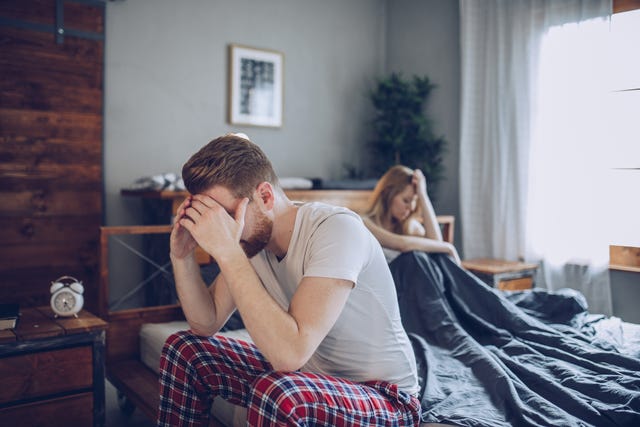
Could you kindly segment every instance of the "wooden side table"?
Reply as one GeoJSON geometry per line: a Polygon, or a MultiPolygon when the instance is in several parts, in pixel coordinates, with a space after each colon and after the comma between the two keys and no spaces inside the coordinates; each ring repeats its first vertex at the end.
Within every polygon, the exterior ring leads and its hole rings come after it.
{"type": "Polygon", "coordinates": [[[0,425],[7,426],[105,426],[105,383],[104,366],[106,322],[85,310],[81,311],[77,318],[56,318],[49,307],[21,308],[17,328],[0,331],[0,376],[2,383],[0,390],[0,425]]]}
{"type": "Polygon", "coordinates": [[[533,288],[534,284],[534,276],[538,265],[533,263],[527,263],[484,258],[467,260],[461,262],[463,267],[473,273],[484,282],[493,287],[503,290],[524,290],[533,288]]]}

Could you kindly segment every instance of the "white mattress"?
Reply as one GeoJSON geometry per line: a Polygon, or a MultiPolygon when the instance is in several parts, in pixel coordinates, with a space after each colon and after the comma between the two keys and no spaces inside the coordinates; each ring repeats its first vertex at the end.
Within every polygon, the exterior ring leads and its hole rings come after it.
{"type": "MultiPolygon", "coordinates": [[[[189,329],[189,324],[185,321],[175,321],[173,322],[144,324],[140,330],[140,354],[141,360],[144,364],[159,374],[159,363],[163,346],[167,338],[172,334],[179,331],[189,329]]],[[[222,422],[229,427],[246,426],[246,409],[229,403],[222,398],[216,398],[213,403],[212,412],[218,420],[222,422]]],[[[248,333],[244,328],[236,331],[231,331],[220,333],[222,335],[247,341],[252,341],[248,333]]]]}

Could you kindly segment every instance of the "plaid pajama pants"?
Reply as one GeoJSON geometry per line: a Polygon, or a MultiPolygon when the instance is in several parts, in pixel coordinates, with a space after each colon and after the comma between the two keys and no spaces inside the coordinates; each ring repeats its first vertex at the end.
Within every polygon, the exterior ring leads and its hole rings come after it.
{"type": "Polygon", "coordinates": [[[213,397],[218,395],[232,403],[247,408],[247,425],[252,426],[272,426],[276,425],[345,427],[350,426],[419,426],[420,403],[418,399],[399,390],[397,385],[379,381],[360,383],[324,375],[305,372],[276,372],[252,343],[221,336],[201,337],[185,331],[170,336],[164,345],[160,367],[160,401],[158,419],[158,426],[207,425],[213,397]]]}

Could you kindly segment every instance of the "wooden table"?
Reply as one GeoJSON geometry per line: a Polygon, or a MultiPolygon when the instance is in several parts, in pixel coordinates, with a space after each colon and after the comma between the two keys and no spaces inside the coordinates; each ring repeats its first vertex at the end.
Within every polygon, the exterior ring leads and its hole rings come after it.
{"type": "Polygon", "coordinates": [[[632,246],[610,245],[609,279],[610,279],[612,311],[613,315],[622,318],[625,322],[640,323],[640,310],[638,310],[638,301],[640,301],[640,246],[632,246]]]}
{"type": "Polygon", "coordinates": [[[503,290],[523,290],[533,288],[535,271],[538,267],[538,264],[485,258],[479,258],[462,261],[462,266],[473,273],[484,282],[493,287],[503,290]]]}
{"type": "Polygon", "coordinates": [[[77,318],[56,318],[49,307],[21,308],[17,328],[0,331],[0,376],[2,383],[0,390],[0,426],[105,426],[105,388],[104,363],[106,322],[84,310],[79,313],[77,318]]]}

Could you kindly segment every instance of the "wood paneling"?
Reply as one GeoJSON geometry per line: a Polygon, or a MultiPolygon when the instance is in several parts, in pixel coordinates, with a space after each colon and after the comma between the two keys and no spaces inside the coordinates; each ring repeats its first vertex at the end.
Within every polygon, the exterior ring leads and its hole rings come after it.
{"type": "Polygon", "coordinates": [[[33,0],[29,1],[19,0],[3,0],[0,4],[0,16],[27,22],[31,22],[35,23],[53,25],[55,24],[55,14],[53,13],[55,9],[55,0],[33,0]]]}
{"type": "Polygon", "coordinates": [[[95,238],[96,231],[91,224],[78,224],[76,217],[70,215],[60,218],[45,216],[21,217],[22,216],[0,218],[0,240],[3,244],[16,245],[24,245],[33,243],[35,240],[35,236],[47,233],[48,239],[51,243],[61,243],[68,242],[71,236],[81,241],[86,241],[95,238]]]}
{"type": "MultiPolygon", "coordinates": [[[[0,294],[3,301],[12,302],[18,302],[22,307],[37,306],[45,304],[49,304],[50,296],[49,289],[51,282],[63,274],[54,275],[63,270],[68,275],[79,279],[87,277],[92,273],[91,269],[84,268],[72,259],[69,259],[67,265],[62,265],[54,267],[47,265],[37,267],[15,268],[1,273],[0,282],[0,294]]],[[[87,293],[85,290],[85,298],[87,293]]]]}
{"type": "MultiPolygon", "coordinates": [[[[95,191],[72,191],[63,187],[47,186],[26,177],[21,182],[25,185],[31,185],[35,188],[30,191],[23,191],[17,188],[13,191],[0,190],[0,204],[2,208],[3,218],[31,216],[35,217],[48,216],[72,216],[81,218],[87,216],[99,216],[101,212],[101,200],[95,191]]],[[[63,181],[59,176],[56,180],[63,181]]]]}
{"type": "Polygon", "coordinates": [[[93,32],[104,33],[104,15],[101,10],[89,4],[84,4],[76,2],[66,2],[64,5],[64,17],[66,27],[72,29],[93,32]]]}
{"type": "Polygon", "coordinates": [[[64,38],[56,38],[56,0],[3,0],[0,4],[0,176],[0,300],[16,300],[26,306],[47,304],[49,297],[48,287],[51,281],[63,275],[72,275],[84,282],[86,306],[91,309],[97,307],[97,279],[99,228],[103,217],[102,147],[103,105],[104,5],[97,2],[62,1],[64,38]]]}

